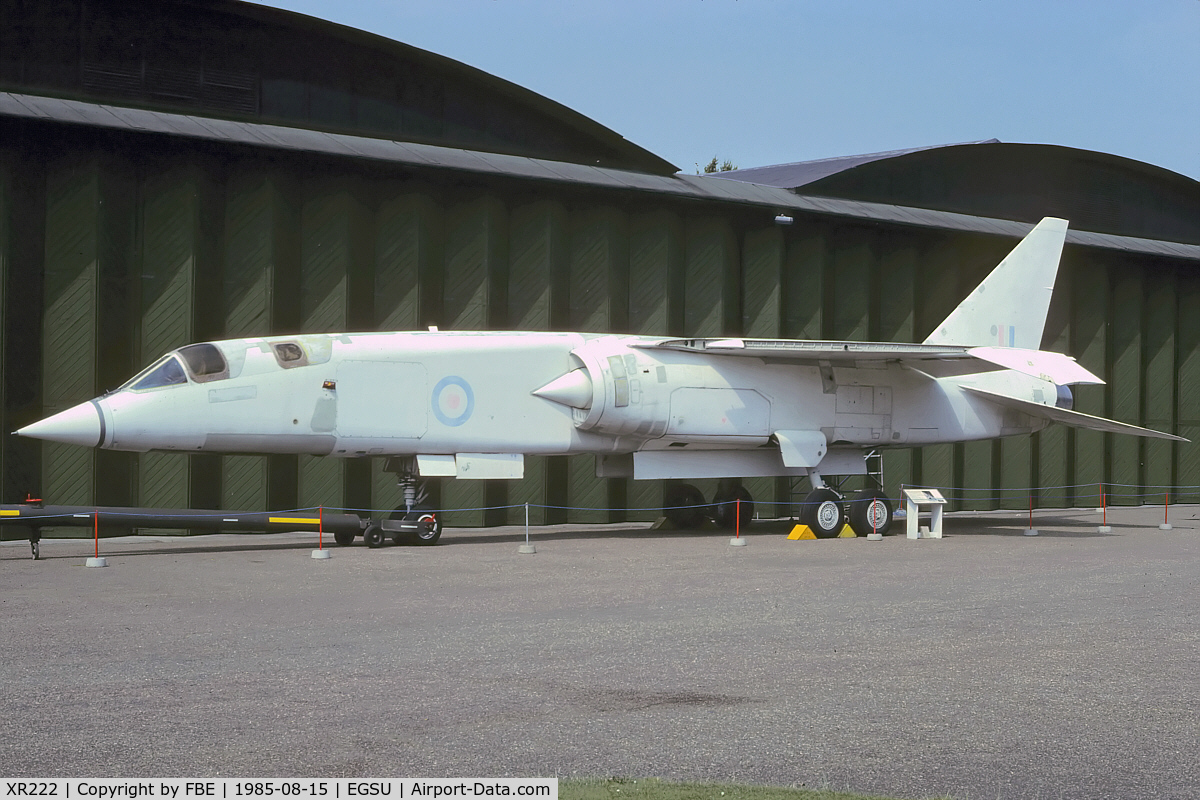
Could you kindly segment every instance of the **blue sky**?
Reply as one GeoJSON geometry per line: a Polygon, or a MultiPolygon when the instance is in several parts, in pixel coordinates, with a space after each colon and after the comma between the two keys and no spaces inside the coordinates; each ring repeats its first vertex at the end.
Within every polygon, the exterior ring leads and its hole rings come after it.
{"type": "Polygon", "coordinates": [[[1149,162],[1200,180],[1200,0],[683,0],[301,0],[272,0],[266,3],[380,34],[460,61],[519,84],[573,108],[688,171],[716,156],[746,167],[980,139],[1056,144],[1110,153],[1149,162]]]}

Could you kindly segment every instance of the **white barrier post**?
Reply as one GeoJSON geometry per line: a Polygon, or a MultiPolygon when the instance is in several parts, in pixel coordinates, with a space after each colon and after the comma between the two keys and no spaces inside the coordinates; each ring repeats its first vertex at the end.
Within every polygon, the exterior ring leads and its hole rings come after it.
{"type": "Polygon", "coordinates": [[[1101,504],[1102,520],[1102,524],[1097,528],[1097,532],[1101,534],[1106,534],[1111,533],[1111,526],[1107,525],[1106,510],[1106,494],[1103,487],[1103,483],[1100,486],[1102,506],[1101,504]]]}
{"type": "Polygon", "coordinates": [[[525,515],[525,543],[519,546],[518,551],[521,554],[532,554],[536,553],[536,547],[529,542],[529,502],[524,503],[525,515]]]}

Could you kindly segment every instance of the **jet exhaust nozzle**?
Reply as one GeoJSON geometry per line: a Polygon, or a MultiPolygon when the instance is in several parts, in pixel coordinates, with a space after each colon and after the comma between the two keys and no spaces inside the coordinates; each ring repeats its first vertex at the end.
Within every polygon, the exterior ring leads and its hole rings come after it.
{"type": "Polygon", "coordinates": [[[586,369],[581,368],[570,371],[531,393],[534,395],[570,407],[580,409],[588,409],[592,406],[593,390],[593,383],[586,369]]]}

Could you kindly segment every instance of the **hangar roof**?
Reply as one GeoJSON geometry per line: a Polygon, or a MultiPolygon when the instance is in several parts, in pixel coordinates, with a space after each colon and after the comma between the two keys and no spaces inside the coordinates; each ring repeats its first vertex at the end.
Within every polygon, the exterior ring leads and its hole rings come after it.
{"type": "MultiPolygon", "coordinates": [[[[959,145],[935,145],[865,154],[833,157],[821,159],[711,173],[711,177],[754,183],[795,190],[827,177],[868,163],[941,147],[959,145]]],[[[998,138],[962,144],[1000,143],[998,138]]]]}
{"type": "Polygon", "coordinates": [[[525,88],[449,58],[370,33],[302,14],[239,0],[0,0],[0,90],[346,133],[670,174],[678,168],[580,113],[525,88]]]}
{"type": "Polygon", "coordinates": [[[1082,229],[1119,235],[1200,244],[1200,182],[1160,167],[1110,154],[1052,145],[1007,143],[991,140],[936,146],[714,173],[713,178],[770,185],[808,194],[1035,222],[1046,215],[1066,218],[1082,229]]]}
{"type": "MultiPolygon", "coordinates": [[[[524,157],[370,138],[264,124],[232,121],[60,99],[0,92],[0,118],[7,117],[93,127],[144,134],[162,135],[387,163],[402,167],[451,171],[482,176],[658,194],[680,199],[719,202],[758,207],[769,214],[802,212],[902,225],[1018,237],[1027,233],[1031,225],[1019,221],[848,199],[799,195],[778,187],[680,174],[667,176],[524,157]]],[[[1077,245],[1200,261],[1200,245],[1071,229],[1066,241],[1077,245]]]]}

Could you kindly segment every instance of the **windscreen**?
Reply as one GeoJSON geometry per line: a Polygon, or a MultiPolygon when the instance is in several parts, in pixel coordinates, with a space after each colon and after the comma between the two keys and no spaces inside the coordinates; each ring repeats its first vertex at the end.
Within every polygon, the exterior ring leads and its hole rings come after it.
{"type": "Polygon", "coordinates": [[[186,384],[187,378],[182,365],[174,355],[167,355],[154,364],[125,386],[134,390],[142,390],[182,384],[186,384]]]}

